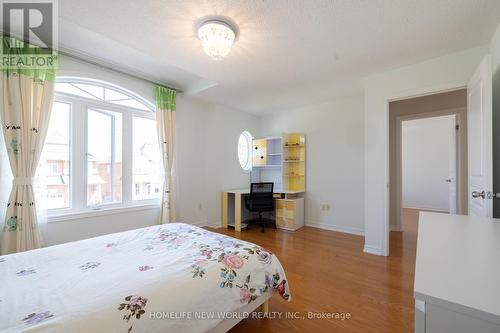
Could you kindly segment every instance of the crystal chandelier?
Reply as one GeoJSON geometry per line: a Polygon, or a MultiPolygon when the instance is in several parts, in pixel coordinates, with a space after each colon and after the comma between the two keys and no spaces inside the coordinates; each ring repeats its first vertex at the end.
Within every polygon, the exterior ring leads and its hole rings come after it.
{"type": "Polygon", "coordinates": [[[202,44],[205,53],[215,60],[219,60],[228,55],[234,42],[236,37],[235,30],[228,24],[222,21],[216,20],[210,20],[203,23],[198,29],[198,37],[202,44]]]}

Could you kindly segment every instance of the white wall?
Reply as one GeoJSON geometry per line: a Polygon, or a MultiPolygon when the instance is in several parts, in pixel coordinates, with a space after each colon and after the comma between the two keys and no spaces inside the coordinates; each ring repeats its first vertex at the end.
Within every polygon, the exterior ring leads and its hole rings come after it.
{"type": "MultiPolygon", "coordinates": [[[[236,145],[240,132],[246,129],[255,135],[259,134],[259,118],[236,110],[214,105],[198,102],[179,93],[177,100],[177,144],[176,167],[177,172],[176,203],[178,221],[199,225],[218,224],[220,220],[220,190],[227,187],[244,187],[248,185],[248,175],[238,166],[236,145]]],[[[42,229],[45,246],[157,224],[159,207],[146,207],[139,210],[134,210],[123,213],[114,213],[47,223],[42,229]]],[[[154,86],[147,82],[63,56],[58,71],[58,76],[73,76],[97,79],[113,83],[140,95],[154,104],[154,86]]]]}
{"type": "MultiPolygon", "coordinates": [[[[492,73],[493,107],[492,113],[493,117],[493,189],[496,193],[500,191],[500,25],[499,25],[490,45],[492,65],[492,73]]],[[[497,200],[493,200],[493,217],[500,218],[500,202],[497,200]]]]}
{"type": "Polygon", "coordinates": [[[500,25],[499,25],[493,37],[490,45],[490,49],[492,61],[493,73],[495,73],[500,67],[500,25]]]}
{"type": "Polygon", "coordinates": [[[455,163],[453,151],[453,134],[455,121],[454,116],[446,116],[403,121],[402,125],[401,139],[402,155],[402,204],[404,208],[415,208],[435,210],[449,212],[450,208],[449,184],[445,180],[450,178],[450,164],[455,163]]]}
{"type": "Polygon", "coordinates": [[[364,187],[364,101],[363,93],[359,93],[341,98],[329,103],[309,106],[265,116],[262,120],[262,130],[265,135],[280,135],[284,132],[304,132],[306,136],[306,199],[305,203],[306,225],[363,235],[364,229],[364,199],[363,195],[364,187]],[[330,204],[330,211],[320,210],[323,204],[330,204]]]}
{"type": "Polygon", "coordinates": [[[465,86],[482,59],[489,50],[486,46],[467,50],[378,74],[365,78],[365,194],[365,251],[374,254],[389,255],[388,241],[389,225],[388,227],[389,205],[388,176],[389,164],[388,137],[388,101],[400,98],[413,96],[465,86]]]}
{"type": "Polygon", "coordinates": [[[205,106],[199,104],[196,108],[191,102],[191,107],[187,108],[178,105],[177,121],[178,145],[178,163],[177,168],[179,184],[177,188],[178,197],[177,202],[179,220],[188,223],[194,223],[220,226],[221,212],[220,192],[225,189],[248,187],[250,177],[248,172],[242,170],[237,159],[237,144],[240,133],[246,130],[257,137],[260,133],[259,128],[259,119],[255,116],[229,108],[217,105],[205,106]]]}

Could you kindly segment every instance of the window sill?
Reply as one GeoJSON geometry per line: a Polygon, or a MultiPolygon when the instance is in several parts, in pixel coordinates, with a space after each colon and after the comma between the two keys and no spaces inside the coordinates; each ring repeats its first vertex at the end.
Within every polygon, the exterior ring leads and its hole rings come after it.
{"type": "Polygon", "coordinates": [[[93,217],[120,214],[138,211],[154,209],[160,209],[160,205],[159,201],[154,203],[148,203],[144,204],[125,207],[112,207],[89,210],[69,212],[48,214],[47,219],[48,223],[60,222],[79,219],[89,218],[93,217]]]}

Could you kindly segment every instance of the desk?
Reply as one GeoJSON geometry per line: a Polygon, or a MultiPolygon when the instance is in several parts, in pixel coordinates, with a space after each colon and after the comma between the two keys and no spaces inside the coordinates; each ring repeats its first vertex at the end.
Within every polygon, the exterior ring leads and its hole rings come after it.
{"type": "MultiPolygon", "coordinates": [[[[242,204],[242,196],[250,194],[250,188],[245,189],[238,189],[226,190],[221,193],[222,198],[221,199],[221,225],[224,229],[228,227],[229,203],[230,196],[234,196],[234,227],[236,232],[241,232],[241,227],[242,217],[241,212],[242,204]]],[[[294,191],[278,189],[274,189],[274,193],[275,197],[280,198],[289,199],[294,198],[305,192],[303,191],[294,191]]]]}
{"type": "Polygon", "coordinates": [[[440,333],[500,333],[500,232],[500,220],[466,216],[421,212],[419,220],[414,290],[415,304],[415,332],[440,333]]]}

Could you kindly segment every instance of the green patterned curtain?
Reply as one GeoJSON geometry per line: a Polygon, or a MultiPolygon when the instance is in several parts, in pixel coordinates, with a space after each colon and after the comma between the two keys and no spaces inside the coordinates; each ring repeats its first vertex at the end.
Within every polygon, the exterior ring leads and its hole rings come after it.
{"type": "Polygon", "coordinates": [[[155,88],[156,106],[158,110],[168,110],[175,111],[176,109],[176,96],[177,92],[174,89],[168,88],[161,86],[156,86],[155,88]]]}
{"type": "Polygon", "coordinates": [[[158,137],[164,170],[164,189],[162,199],[162,204],[160,214],[160,224],[175,222],[174,186],[174,172],[173,168],[174,162],[175,140],[176,123],[175,119],[176,109],[176,90],[160,86],[155,87],[156,104],[157,108],[156,113],[156,117],[158,137]]]}
{"type": "MultiPolygon", "coordinates": [[[[13,177],[12,184],[5,183],[6,179],[0,179],[0,185],[2,189],[10,189],[10,194],[7,203],[1,202],[3,229],[0,249],[2,254],[18,252],[39,248],[43,245],[39,229],[39,223],[43,220],[35,199],[34,186],[35,176],[44,144],[48,128],[54,95],[54,85],[57,57],[53,52],[29,45],[13,38],[3,36],[0,53],[2,60],[0,64],[0,118],[7,155],[13,177]]],[[[7,166],[2,165],[2,169],[7,166]]]]}

